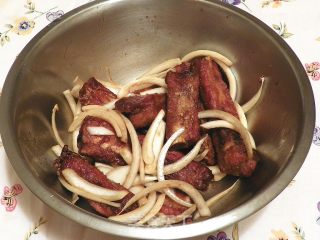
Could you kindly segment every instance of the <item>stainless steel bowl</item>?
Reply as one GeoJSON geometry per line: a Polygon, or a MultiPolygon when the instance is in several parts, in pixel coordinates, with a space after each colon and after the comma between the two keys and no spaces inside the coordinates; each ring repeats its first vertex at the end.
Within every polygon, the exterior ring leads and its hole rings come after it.
{"type": "MultiPolygon", "coordinates": [[[[309,81],[301,64],[293,52],[281,38],[259,20],[240,10],[217,1],[171,0],[120,0],[116,1],[95,1],[70,12],[44,29],[26,46],[13,65],[6,79],[1,100],[1,133],[6,151],[18,175],[36,196],[62,214],[86,226],[108,233],[125,237],[151,239],[174,239],[192,237],[208,233],[236,222],[254,213],[275,198],[287,185],[295,175],[304,161],[311,142],[315,115],[313,96],[309,81]],[[66,130],[72,115],[61,93],[72,85],[72,81],[77,74],[84,79],[94,75],[102,78],[105,73],[105,66],[110,67],[113,80],[122,83],[132,80],[150,67],[164,60],[179,56],[196,49],[209,49],[217,51],[227,56],[235,63],[233,70],[239,80],[239,93],[237,98],[241,104],[249,99],[259,88],[259,77],[263,75],[268,79],[260,103],[248,114],[249,126],[256,140],[262,159],[253,177],[241,180],[240,186],[212,209],[214,214],[212,218],[191,224],[162,228],[133,227],[110,221],[91,212],[84,204],[81,208],[70,204],[70,194],[62,188],[58,182],[52,163],[54,156],[48,149],[55,143],[50,127],[51,109],[56,102],[62,108],[58,115],[58,126],[65,140],[71,142],[66,130]]],[[[205,195],[209,196],[229,186],[234,179],[227,179],[219,183],[205,195]]]]}

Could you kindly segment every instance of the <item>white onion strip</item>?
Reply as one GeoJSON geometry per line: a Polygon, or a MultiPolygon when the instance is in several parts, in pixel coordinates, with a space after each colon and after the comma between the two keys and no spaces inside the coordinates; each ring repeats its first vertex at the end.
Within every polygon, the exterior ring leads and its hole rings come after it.
{"type": "MultiPolygon", "coordinates": [[[[217,110],[207,110],[198,113],[198,117],[201,118],[217,118],[222,119],[229,122],[234,126],[236,131],[240,134],[244,142],[248,156],[249,159],[252,159],[253,155],[253,150],[252,148],[250,135],[247,129],[243,126],[239,120],[229,113],[223,111],[217,110]]],[[[203,126],[207,126],[204,124],[209,124],[207,123],[200,125],[203,126]]]]}
{"type": "Polygon", "coordinates": [[[150,226],[157,226],[157,227],[161,226],[170,225],[181,222],[185,221],[186,218],[190,217],[192,213],[196,210],[196,206],[194,205],[193,205],[182,213],[176,216],[169,216],[162,214],[156,218],[152,219],[149,223],[150,226]]]}
{"type": "Polygon", "coordinates": [[[240,121],[245,128],[248,128],[248,124],[247,119],[243,110],[241,106],[236,102],[234,102],[234,104],[236,108],[239,118],[240,121]]]}
{"type": "Polygon", "coordinates": [[[197,50],[192,52],[191,52],[186,55],[181,59],[183,61],[181,62],[186,62],[194,58],[202,56],[209,56],[216,60],[220,60],[221,61],[228,66],[231,66],[232,64],[232,62],[227,58],[221,54],[220,53],[208,50],[197,50]]]}
{"type": "MultiPolygon", "coordinates": [[[[81,104],[79,100],[78,101],[76,105],[76,115],[78,115],[81,111],[81,104]]],[[[76,116],[75,115],[75,117],[76,117],[76,116]]]]}
{"type": "Polygon", "coordinates": [[[131,122],[124,116],[122,116],[123,119],[128,130],[130,136],[132,147],[132,161],[130,166],[130,170],[127,176],[126,180],[123,185],[125,188],[129,188],[131,187],[138,172],[140,164],[141,154],[141,149],[138,137],[135,129],[131,122]]]}
{"type": "Polygon", "coordinates": [[[71,94],[70,90],[68,89],[69,90],[65,90],[63,93],[67,101],[72,112],[75,117],[76,115],[76,103],[72,95],[71,94]]]}
{"type": "Polygon", "coordinates": [[[158,127],[162,120],[165,115],[165,113],[163,109],[161,109],[152,123],[143,141],[142,148],[142,155],[143,161],[147,164],[151,164],[154,160],[155,162],[155,156],[153,150],[153,144],[155,136],[157,132],[158,127]]]}
{"type": "Polygon", "coordinates": [[[90,105],[82,106],[82,111],[86,111],[96,108],[102,107],[108,110],[112,110],[115,109],[115,103],[119,100],[117,99],[111,101],[110,102],[103,105],[90,105]]]}
{"type": "Polygon", "coordinates": [[[62,151],[62,147],[59,145],[55,145],[51,147],[51,149],[58,158],[60,156],[62,151]]]}
{"type": "Polygon", "coordinates": [[[209,149],[205,149],[203,152],[196,156],[193,160],[194,161],[198,162],[203,160],[205,158],[209,151],[209,149]]]}
{"type": "Polygon", "coordinates": [[[56,104],[52,110],[51,123],[51,125],[53,132],[54,135],[57,143],[58,143],[62,148],[65,144],[61,138],[58,132],[56,124],[56,111],[60,110],[59,109],[58,105],[56,104]]]}
{"type": "MultiPolygon", "coordinates": [[[[210,208],[217,202],[220,200],[226,195],[230,192],[235,188],[239,181],[238,179],[234,184],[225,190],[217,194],[206,201],[206,205],[210,208]]],[[[199,212],[197,211],[194,216],[194,220],[199,218],[200,216],[199,212]]]]}
{"type": "Polygon", "coordinates": [[[145,72],[140,78],[151,75],[157,74],[166,70],[174,67],[182,63],[180,58],[173,58],[175,59],[170,59],[163,62],[156,66],[150,70],[145,72]]]}
{"type": "Polygon", "coordinates": [[[122,211],[129,207],[130,206],[136,201],[152,192],[167,188],[175,188],[179,189],[184,192],[191,197],[191,198],[196,205],[199,211],[201,216],[210,216],[211,214],[210,210],[207,206],[201,194],[191,185],[183,181],[175,180],[165,180],[163,181],[154,183],[132,197],[126,204],[122,210],[122,211]]]}
{"type": "Polygon", "coordinates": [[[101,126],[88,126],[87,129],[90,135],[97,135],[101,136],[106,135],[115,135],[114,132],[109,129],[106,128],[101,126]]]}
{"type": "Polygon", "coordinates": [[[166,88],[167,86],[164,79],[162,78],[160,78],[151,76],[149,77],[145,77],[140,79],[136,81],[130,82],[122,87],[119,92],[118,94],[118,98],[122,98],[128,95],[130,92],[145,88],[147,86],[157,85],[166,88]]]}
{"type": "Polygon", "coordinates": [[[159,88],[155,88],[144,91],[139,93],[141,95],[157,94],[163,94],[167,93],[167,89],[163,87],[157,87],[159,88]]]}
{"type": "Polygon", "coordinates": [[[190,152],[180,159],[176,161],[175,162],[164,166],[164,171],[163,169],[164,175],[166,175],[171,174],[179,171],[185,167],[196,157],[200,150],[202,145],[206,138],[205,136],[204,138],[200,139],[190,152]]]}
{"type": "Polygon", "coordinates": [[[75,193],[72,193],[72,196],[71,203],[74,204],[79,200],[79,195],[75,193]]]}
{"type": "MultiPolygon", "coordinates": [[[[239,127],[236,126],[225,120],[213,120],[215,121],[211,121],[201,124],[201,127],[208,129],[217,128],[228,128],[237,131],[241,136],[241,132],[239,131],[239,127]]],[[[255,141],[254,140],[251,134],[247,129],[243,127],[246,131],[249,136],[249,140],[251,147],[251,148],[255,149],[256,147],[255,141]]]]}
{"type": "Polygon", "coordinates": [[[130,169],[130,166],[128,165],[126,166],[120,166],[115,168],[111,170],[106,174],[108,178],[109,179],[114,182],[118,183],[122,185],[125,181],[125,179],[126,179],[130,169]]]}
{"type": "Polygon", "coordinates": [[[127,142],[127,131],[122,119],[116,111],[111,110],[107,110],[100,107],[99,107],[92,109],[85,112],[81,112],[74,120],[69,127],[68,132],[73,132],[76,128],[80,126],[85,117],[90,116],[97,117],[102,119],[110,123],[114,129],[116,133],[117,136],[120,137],[123,142],[127,142]]]}
{"type": "Polygon", "coordinates": [[[59,180],[62,185],[68,190],[73,193],[83,197],[87,199],[89,199],[98,202],[106,204],[112,206],[116,207],[120,207],[120,203],[112,202],[104,199],[99,196],[89,193],[81,189],[75,187],[66,182],[62,177],[58,177],[59,180]]]}
{"type": "MultiPolygon", "coordinates": [[[[165,180],[164,173],[164,162],[168,151],[174,141],[183,133],[184,129],[182,128],[181,128],[171,135],[161,150],[161,151],[158,158],[157,167],[157,172],[158,182],[163,181],[165,180]]],[[[164,191],[168,197],[172,198],[171,199],[184,206],[191,207],[192,204],[188,202],[183,200],[176,195],[173,190],[169,189],[165,189],[164,191]]]]}
{"type": "Polygon", "coordinates": [[[145,166],[142,156],[140,159],[139,169],[139,173],[140,181],[143,182],[145,178],[145,166]]]}
{"type": "Polygon", "coordinates": [[[123,214],[109,217],[109,219],[115,221],[125,223],[134,223],[138,221],[144,217],[153,207],[156,201],[157,195],[156,197],[156,192],[151,192],[153,193],[149,194],[147,202],[142,206],[131,211],[123,214]]]}
{"type": "Polygon", "coordinates": [[[155,166],[156,169],[157,160],[159,156],[161,149],[162,149],[165,137],[166,124],[162,119],[157,129],[155,135],[153,139],[152,148],[153,153],[155,157],[154,161],[150,164],[156,165],[155,166]]]}
{"type": "Polygon", "coordinates": [[[80,128],[77,128],[76,130],[72,132],[72,147],[74,152],[77,153],[78,153],[79,150],[77,145],[77,141],[79,134],[80,128]]]}
{"type": "Polygon", "coordinates": [[[242,108],[245,113],[252,109],[253,107],[258,101],[260,99],[263,88],[264,82],[265,82],[265,78],[263,77],[260,78],[261,82],[261,85],[257,93],[246,103],[242,105],[242,108]]]}
{"type": "Polygon", "coordinates": [[[128,191],[120,190],[122,191],[117,191],[104,188],[91,183],[86,180],[82,178],[73,170],[71,169],[67,168],[61,171],[61,172],[63,176],[67,181],[69,184],[75,187],[85,191],[92,194],[96,195],[106,200],[113,201],[119,200],[123,198],[124,196],[128,194],[128,191]]]}
{"type": "Polygon", "coordinates": [[[233,101],[235,100],[237,92],[237,86],[236,79],[232,71],[229,66],[228,66],[223,62],[217,59],[215,59],[216,63],[221,67],[225,74],[228,80],[229,84],[229,89],[230,95],[233,101]]]}
{"type": "Polygon", "coordinates": [[[158,197],[156,202],[151,210],[139,221],[136,223],[141,225],[147,222],[151,219],[159,212],[162,207],[163,204],[165,200],[165,194],[160,194],[158,197]]]}
{"type": "Polygon", "coordinates": [[[119,152],[120,155],[129,166],[132,162],[132,154],[128,147],[122,147],[119,152]]]}
{"type": "Polygon", "coordinates": [[[95,163],[95,167],[105,175],[113,169],[114,169],[113,167],[106,164],[101,163],[97,162],[95,163]]]}
{"type": "Polygon", "coordinates": [[[82,81],[77,75],[73,81],[74,86],[73,87],[70,92],[73,97],[78,98],[79,96],[79,92],[82,87],[84,83],[84,81],[82,81]]]}
{"type": "Polygon", "coordinates": [[[208,166],[208,167],[211,171],[213,175],[213,181],[219,181],[223,179],[223,178],[227,176],[225,173],[221,172],[220,167],[219,169],[218,165],[213,165],[215,166],[208,166]]]}

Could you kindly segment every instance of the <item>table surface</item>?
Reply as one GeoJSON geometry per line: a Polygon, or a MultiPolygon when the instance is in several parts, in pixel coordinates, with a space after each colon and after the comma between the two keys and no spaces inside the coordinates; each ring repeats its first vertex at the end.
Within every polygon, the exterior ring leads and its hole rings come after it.
{"type": "MultiPolygon", "coordinates": [[[[293,180],[283,192],[269,204],[252,216],[230,227],[198,239],[225,240],[250,240],[255,239],[288,240],[320,240],[320,185],[317,179],[320,168],[320,122],[317,118],[312,145],[303,166],[293,180]]],[[[0,211],[0,239],[60,239],[76,240],[83,239],[109,239],[106,235],[84,227],[67,219],[45,205],[30,192],[15,173],[6,155],[0,138],[0,194],[1,198],[0,211]],[[15,189],[15,194],[11,194],[12,189],[15,189]]],[[[296,53],[308,74],[313,89],[316,102],[316,112],[319,113],[320,108],[317,101],[320,97],[320,0],[222,0],[250,13],[263,21],[278,33],[290,46],[296,53]]],[[[87,0],[27,0],[0,0],[0,93],[7,74],[16,57],[23,48],[39,31],[56,18],[73,9],[90,1],[87,0]]]]}

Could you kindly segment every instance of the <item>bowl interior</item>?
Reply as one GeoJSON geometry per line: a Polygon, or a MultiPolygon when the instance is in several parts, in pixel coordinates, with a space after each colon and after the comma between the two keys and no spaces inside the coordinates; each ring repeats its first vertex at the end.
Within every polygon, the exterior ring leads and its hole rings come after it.
{"type": "MultiPolygon", "coordinates": [[[[51,111],[55,103],[59,103],[60,110],[57,115],[58,127],[64,140],[70,144],[71,139],[67,132],[68,126],[72,120],[72,115],[61,92],[71,87],[75,76],[86,79],[92,76],[102,79],[106,78],[106,66],[110,69],[114,82],[124,83],[133,80],[149,68],[167,59],[181,57],[192,50],[209,49],[222,53],[234,62],[232,69],[238,80],[238,90],[237,100],[241,105],[251,98],[260,87],[259,77],[265,76],[266,82],[261,99],[254,109],[248,113],[249,128],[256,141],[258,151],[262,158],[254,175],[248,179],[242,179],[238,188],[224,199],[223,203],[218,203],[213,207],[214,218],[202,222],[202,227],[197,223],[192,224],[181,231],[176,231],[169,227],[158,238],[178,238],[197,235],[212,231],[248,216],[268,203],[288,184],[300,167],[309,148],[314,124],[313,98],[310,85],[301,65],[293,53],[279,37],[260,22],[239,10],[214,1],[124,0],[92,3],[66,15],[60,20],[51,24],[31,42],[18,58],[8,76],[1,102],[1,110],[2,132],[6,150],[17,172],[29,187],[44,201],[65,215],[88,226],[109,233],[140,238],[152,237],[157,229],[146,229],[136,228],[133,232],[126,226],[110,222],[94,214],[83,204],[84,211],[68,203],[72,196],[59,185],[52,163],[55,155],[48,149],[56,144],[50,127],[51,111]],[[48,197],[53,194],[54,199],[48,197]]],[[[224,189],[235,181],[230,177],[213,185],[204,196],[208,197],[224,189]]]]}

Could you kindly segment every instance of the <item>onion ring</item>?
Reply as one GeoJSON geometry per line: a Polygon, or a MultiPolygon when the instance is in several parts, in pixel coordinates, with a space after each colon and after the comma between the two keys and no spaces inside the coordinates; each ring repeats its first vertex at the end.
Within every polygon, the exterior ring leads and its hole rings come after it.
{"type": "Polygon", "coordinates": [[[159,182],[155,183],[150,186],[149,186],[131,198],[126,204],[122,210],[122,211],[129,207],[130,206],[135,202],[141,198],[147,195],[151,192],[156,191],[167,188],[175,188],[179,189],[184,192],[191,197],[191,198],[196,205],[199,211],[201,216],[210,216],[211,214],[210,210],[207,206],[201,194],[191,185],[183,181],[175,180],[166,180],[159,182]]]}
{"type": "MultiPolygon", "coordinates": [[[[250,135],[247,129],[241,124],[239,120],[229,113],[219,110],[207,110],[198,113],[198,117],[201,118],[219,118],[229,122],[235,127],[236,131],[238,131],[242,138],[244,142],[246,148],[247,154],[249,159],[252,159],[253,155],[253,149],[251,144],[250,135]]],[[[207,123],[200,125],[202,126],[206,126],[204,125],[209,123],[207,123]]]]}
{"type": "Polygon", "coordinates": [[[128,191],[120,190],[122,191],[117,191],[104,188],[91,183],[86,180],[82,178],[73,170],[69,168],[67,168],[61,171],[61,172],[63,176],[69,184],[75,187],[87,192],[98,196],[106,200],[113,201],[119,200],[123,198],[124,196],[128,194],[128,191]]]}
{"type": "Polygon", "coordinates": [[[216,60],[219,60],[225,64],[230,67],[232,64],[232,63],[229,59],[217,52],[212,51],[208,50],[198,50],[191,52],[187,54],[181,59],[183,61],[181,62],[186,62],[194,58],[202,56],[209,56],[216,60]]]}
{"type": "Polygon", "coordinates": [[[152,192],[149,196],[147,201],[144,205],[129,212],[122,214],[114,216],[109,217],[109,219],[115,221],[125,223],[134,223],[138,221],[144,217],[153,207],[156,201],[156,192],[152,192]]]}
{"type": "Polygon", "coordinates": [[[56,124],[56,111],[60,110],[59,109],[58,105],[56,104],[55,104],[52,110],[51,123],[51,125],[53,132],[54,135],[57,143],[58,143],[62,148],[65,144],[61,138],[58,132],[56,124]]]}

